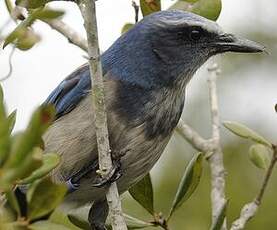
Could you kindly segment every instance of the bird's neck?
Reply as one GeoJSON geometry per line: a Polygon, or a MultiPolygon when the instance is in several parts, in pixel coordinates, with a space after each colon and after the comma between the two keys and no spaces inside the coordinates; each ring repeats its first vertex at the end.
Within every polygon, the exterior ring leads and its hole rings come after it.
{"type": "Polygon", "coordinates": [[[185,97],[185,86],[183,87],[180,86],[176,88],[165,88],[161,90],[154,92],[153,93],[155,100],[154,106],[148,109],[148,126],[147,135],[150,137],[161,136],[165,137],[172,134],[172,132],[177,125],[182,113],[184,105],[185,97]]]}
{"type": "Polygon", "coordinates": [[[181,84],[176,88],[168,87],[153,89],[144,88],[138,85],[123,81],[114,81],[116,85],[115,92],[113,99],[111,110],[115,112],[122,119],[124,119],[126,124],[131,127],[144,127],[145,132],[145,136],[149,139],[160,137],[166,138],[170,135],[176,126],[182,113],[185,97],[185,84],[181,85],[181,84]]]}
{"type": "Polygon", "coordinates": [[[151,43],[151,37],[147,34],[139,34],[138,30],[128,34],[128,37],[124,35],[113,44],[101,57],[102,64],[104,72],[108,71],[116,80],[120,80],[141,86],[145,88],[157,88],[170,87],[178,80],[177,77],[181,75],[185,77],[192,71],[188,68],[189,64],[184,62],[184,58],[180,57],[169,47],[157,47],[151,43]],[[136,38],[140,36],[140,40],[136,38]],[[141,42],[146,41],[148,42],[141,42]]]}

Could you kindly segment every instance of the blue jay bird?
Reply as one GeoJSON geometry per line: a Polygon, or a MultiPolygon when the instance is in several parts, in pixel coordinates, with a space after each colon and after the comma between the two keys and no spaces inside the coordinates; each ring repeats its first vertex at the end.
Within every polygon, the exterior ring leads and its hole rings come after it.
{"type": "Polygon", "coordinates": [[[80,206],[88,203],[92,203],[89,219],[92,229],[102,230],[108,213],[108,208],[105,197],[105,192],[109,183],[116,180],[118,185],[119,192],[123,193],[145,176],[159,159],[169,140],[180,118],[184,105],[186,85],[200,66],[205,63],[207,59],[214,55],[230,51],[235,52],[255,53],[264,51],[264,47],[254,42],[236,37],[231,34],[224,33],[220,27],[214,22],[194,14],[176,10],[171,10],[154,13],[146,17],[118,39],[101,57],[104,77],[105,101],[107,109],[109,136],[114,167],[113,171],[107,181],[98,177],[96,172],[98,168],[96,136],[91,105],[91,85],[88,65],[83,65],[61,82],[44,103],[50,103],[54,105],[57,112],[55,121],[49,128],[44,137],[46,152],[58,152],[62,158],[61,163],[54,171],[51,176],[54,181],[67,183],[70,191],[65,198],[65,204],[80,206]]]}

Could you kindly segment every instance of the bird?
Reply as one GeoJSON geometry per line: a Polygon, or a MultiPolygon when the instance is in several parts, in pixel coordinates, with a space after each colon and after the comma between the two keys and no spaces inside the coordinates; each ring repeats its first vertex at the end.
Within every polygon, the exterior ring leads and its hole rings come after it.
{"type": "Polygon", "coordinates": [[[98,163],[98,154],[91,96],[92,91],[89,66],[85,64],[73,72],[58,85],[49,96],[44,103],[54,105],[56,112],[55,120],[43,137],[45,144],[45,152],[57,152],[61,158],[61,162],[51,174],[52,181],[66,183],[69,191],[64,200],[65,205],[72,207],[79,207],[91,203],[91,207],[88,218],[92,229],[101,230],[105,229],[105,223],[108,213],[108,207],[105,195],[110,182],[117,181],[119,193],[122,194],[139,181],[147,174],[159,159],[168,143],[179,120],[183,110],[187,85],[194,74],[209,58],[215,55],[227,52],[256,53],[265,51],[264,46],[252,41],[224,32],[217,23],[193,13],[177,10],[167,10],[150,14],[145,17],[128,31],[120,36],[100,57],[103,71],[105,102],[107,113],[109,137],[112,158],[114,167],[108,179],[102,179],[97,175],[98,163]]]}

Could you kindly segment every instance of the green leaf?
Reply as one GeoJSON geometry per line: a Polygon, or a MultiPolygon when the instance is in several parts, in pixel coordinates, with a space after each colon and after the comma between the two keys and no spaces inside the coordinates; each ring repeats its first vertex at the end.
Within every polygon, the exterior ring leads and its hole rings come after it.
{"type": "Polygon", "coordinates": [[[122,27],[121,32],[121,34],[124,34],[125,33],[135,25],[136,24],[131,23],[127,23],[122,27]]]}
{"type": "Polygon", "coordinates": [[[242,124],[237,122],[229,121],[227,121],[223,123],[226,128],[235,134],[241,137],[245,138],[250,139],[255,142],[268,146],[268,147],[272,147],[272,144],[267,140],[259,134],[242,124]]]}
{"type": "Polygon", "coordinates": [[[10,123],[8,118],[7,117],[4,101],[4,97],[3,92],[1,85],[0,86],[0,167],[4,164],[8,157],[10,149],[11,140],[10,136],[9,127],[10,123]]]}
{"type": "Polygon", "coordinates": [[[11,133],[15,125],[16,119],[16,110],[14,111],[9,115],[7,119],[8,119],[9,133],[11,133]]]}
{"type": "Polygon", "coordinates": [[[55,116],[55,108],[51,105],[42,105],[34,112],[26,130],[20,135],[19,135],[15,141],[13,141],[11,152],[11,156],[8,160],[5,165],[6,168],[15,168],[19,166],[29,154],[31,154],[34,147],[41,145],[41,138],[43,134],[50,125],[53,120],[55,116]]]}
{"type": "Polygon", "coordinates": [[[150,14],[161,10],[161,1],[159,0],[140,0],[140,5],[143,16],[146,16],[150,14]]]}
{"type": "Polygon", "coordinates": [[[153,192],[153,188],[151,178],[149,172],[145,177],[129,189],[129,192],[134,199],[151,214],[153,215],[154,213],[154,209],[153,192]]]}
{"type": "Polygon", "coordinates": [[[3,102],[4,95],[3,92],[2,86],[0,83],[0,104],[4,103],[3,102]]]}
{"type": "Polygon", "coordinates": [[[49,0],[16,0],[15,3],[16,5],[24,7],[28,9],[33,9],[41,7],[44,7],[47,2],[49,2],[49,0]]]}
{"type": "Polygon", "coordinates": [[[17,26],[5,39],[5,41],[3,45],[3,49],[9,44],[14,42],[19,39],[23,39],[28,31],[28,27],[32,25],[34,21],[34,17],[33,19],[32,15],[29,15],[26,19],[19,24],[17,26]]]}
{"type": "Polygon", "coordinates": [[[263,169],[267,169],[269,165],[270,161],[269,154],[271,153],[267,150],[269,149],[263,145],[259,144],[254,144],[256,145],[252,145],[249,150],[249,157],[253,164],[259,168],[263,169]]]}
{"type": "Polygon", "coordinates": [[[34,45],[40,41],[40,36],[34,33],[32,30],[28,29],[27,29],[26,33],[25,33],[20,37],[19,37],[15,43],[16,47],[21,50],[23,51],[31,49],[34,45]]]}
{"type": "Polygon", "coordinates": [[[47,9],[43,9],[35,11],[34,11],[32,15],[34,19],[47,20],[55,19],[62,16],[63,14],[64,16],[64,11],[58,10],[49,9],[45,8],[47,9]]]}
{"type": "Polygon", "coordinates": [[[80,215],[77,214],[77,213],[73,213],[68,215],[68,218],[72,224],[73,224],[81,229],[85,230],[89,230],[91,229],[90,225],[88,221],[88,214],[85,219],[84,216],[80,215]]]}
{"type": "Polygon", "coordinates": [[[60,161],[60,159],[59,155],[52,153],[47,153],[49,154],[44,154],[42,160],[42,166],[36,170],[32,172],[32,174],[28,177],[23,179],[18,183],[22,184],[25,184],[32,183],[32,182],[45,176],[46,175],[58,165],[60,161]]]}
{"type": "Polygon", "coordinates": [[[216,21],[220,14],[222,7],[221,0],[200,0],[194,4],[191,9],[191,12],[202,16],[206,18],[211,20],[216,21]]]}
{"type": "Polygon", "coordinates": [[[90,225],[88,221],[88,217],[90,209],[90,206],[83,206],[83,207],[76,209],[70,211],[67,216],[71,223],[80,228],[86,230],[86,229],[90,229],[90,225]]]}
{"type": "Polygon", "coordinates": [[[3,45],[3,49],[9,44],[14,42],[17,39],[23,36],[27,29],[26,28],[19,25],[20,26],[16,27],[14,31],[13,31],[7,36],[3,45]]]}
{"type": "Polygon", "coordinates": [[[221,208],[219,213],[211,227],[210,230],[221,230],[226,216],[227,209],[228,203],[228,199],[221,208]]]}
{"type": "Polygon", "coordinates": [[[222,6],[221,0],[197,0],[199,1],[194,0],[184,1],[180,0],[178,1],[169,8],[172,9],[177,9],[191,12],[197,14],[206,18],[212,20],[216,21],[219,16],[221,12],[222,6]]]}
{"type": "Polygon", "coordinates": [[[148,227],[155,226],[151,223],[149,223],[136,218],[126,214],[124,214],[124,218],[128,227],[128,229],[142,229],[148,227]]]}
{"type": "Polygon", "coordinates": [[[181,180],[177,191],[170,211],[169,217],[168,219],[172,216],[173,212],[182,205],[185,201],[189,199],[189,198],[193,193],[197,187],[200,181],[200,179],[202,172],[202,164],[203,154],[201,153],[197,153],[192,159],[189,163],[185,170],[184,174],[181,180]]]}
{"type": "Polygon", "coordinates": [[[7,199],[9,203],[13,209],[15,211],[16,211],[18,217],[19,217],[21,213],[20,212],[20,208],[16,197],[13,191],[9,191],[5,193],[7,199]]]}
{"type": "Polygon", "coordinates": [[[52,223],[59,224],[63,225],[63,226],[67,227],[72,230],[81,230],[82,228],[81,229],[76,226],[72,224],[67,215],[68,214],[65,214],[61,209],[57,208],[56,208],[50,216],[48,220],[52,222],[52,223]]]}
{"type": "Polygon", "coordinates": [[[8,190],[14,184],[15,184],[21,179],[29,176],[31,173],[42,165],[42,150],[38,148],[34,148],[31,154],[27,155],[25,159],[16,167],[7,168],[4,164],[4,166],[0,181],[1,188],[4,190],[8,190]]]}
{"type": "Polygon", "coordinates": [[[38,221],[30,225],[28,225],[28,229],[35,230],[50,230],[48,229],[57,230],[71,230],[71,229],[67,227],[60,224],[52,223],[52,222],[48,220],[44,220],[42,221],[38,221]]]}
{"type": "Polygon", "coordinates": [[[67,191],[67,189],[65,185],[57,184],[53,183],[49,178],[45,178],[34,185],[30,191],[29,189],[27,193],[28,209],[28,217],[31,221],[32,220],[39,218],[49,213],[55,209],[61,202],[63,198],[67,191]]]}

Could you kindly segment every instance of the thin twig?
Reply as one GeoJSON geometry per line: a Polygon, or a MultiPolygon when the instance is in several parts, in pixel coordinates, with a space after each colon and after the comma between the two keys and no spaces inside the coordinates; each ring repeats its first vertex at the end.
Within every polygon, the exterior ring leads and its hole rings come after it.
{"type": "MultiPolygon", "coordinates": [[[[97,26],[96,14],[95,9],[95,0],[80,0],[79,5],[82,15],[84,19],[84,25],[86,30],[88,43],[88,48],[89,62],[92,86],[92,100],[94,112],[94,119],[95,123],[97,140],[100,175],[104,177],[111,171],[113,166],[110,151],[109,141],[108,137],[107,118],[104,99],[104,91],[102,71],[99,48],[97,26]]],[[[123,215],[121,207],[121,203],[116,183],[114,181],[108,189],[106,196],[109,207],[112,226],[114,230],[127,230],[127,228],[123,215]]]]}
{"type": "MultiPolygon", "coordinates": [[[[210,68],[209,67],[210,75],[208,80],[208,84],[210,95],[210,102],[212,122],[212,136],[214,143],[214,150],[212,155],[208,159],[210,167],[211,173],[211,186],[212,190],[211,192],[212,214],[212,222],[214,223],[219,215],[222,208],[226,203],[225,192],[225,171],[223,163],[223,156],[220,141],[220,124],[218,104],[217,91],[216,83],[217,75],[218,68],[216,64],[210,68]]],[[[226,220],[221,228],[226,230],[226,220]]]]}
{"type": "Polygon", "coordinates": [[[254,217],[257,212],[258,209],[261,204],[262,199],[264,195],[265,190],[267,186],[277,160],[277,146],[273,144],[272,149],[273,147],[273,153],[271,161],[266,173],[257,197],[250,203],[246,204],[242,209],[239,218],[233,222],[231,227],[230,230],[239,230],[244,229],[247,222],[253,217],[254,217]]]}
{"type": "Polygon", "coordinates": [[[274,168],[275,164],[277,160],[277,148],[274,144],[273,149],[274,151],[272,157],[271,162],[268,168],[264,179],[259,193],[257,196],[256,201],[256,202],[259,206],[261,202],[266,188],[268,184],[269,180],[274,168]]]}
{"type": "Polygon", "coordinates": [[[57,20],[43,20],[43,22],[44,22],[50,26],[53,29],[60,33],[65,37],[67,38],[69,42],[81,48],[82,50],[87,51],[87,42],[85,38],[83,38],[75,31],[69,26],[65,23],[63,21],[59,20],[55,19],[57,20]]]}
{"type": "Polygon", "coordinates": [[[176,128],[176,131],[184,138],[196,149],[204,153],[211,151],[212,147],[212,142],[211,140],[207,140],[202,137],[193,129],[188,125],[181,119],[180,120],[176,128]]]}
{"type": "Polygon", "coordinates": [[[9,56],[9,61],[8,59],[9,67],[9,72],[2,78],[0,78],[0,82],[2,82],[8,79],[11,75],[13,71],[12,60],[12,58],[16,48],[16,46],[13,46],[9,56]]]}
{"type": "MultiPolygon", "coordinates": [[[[42,20],[41,18],[41,21],[49,25],[50,27],[58,32],[68,39],[69,42],[77,46],[83,50],[87,52],[87,41],[85,38],[81,37],[79,33],[77,32],[67,24],[65,23],[61,20],[57,19],[47,20],[48,19],[42,20]]],[[[24,13],[24,9],[23,7],[15,6],[12,11],[11,13],[11,17],[9,19],[6,23],[6,24],[11,22],[13,19],[16,23],[16,19],[23,20],[25,19],[24,13]]],[[[0,31],[0,33],[2,29],[1,27],[0,31]]]]}
{"type": "Polygon", "coordinates": [[[134,0],[133,2],[132,0],[132,5],[134,9],[135,13],[135,23],[139,22],[138,21],[139,7],[134,0]]]}

